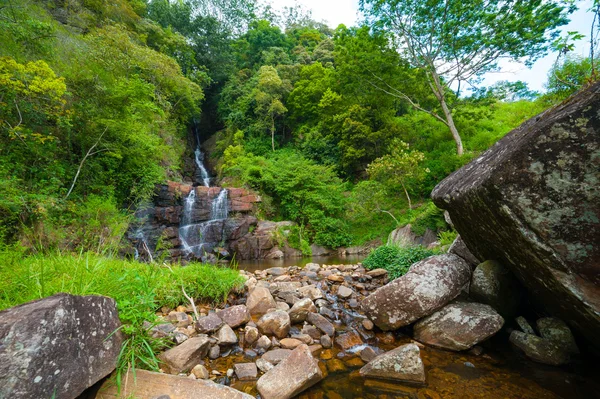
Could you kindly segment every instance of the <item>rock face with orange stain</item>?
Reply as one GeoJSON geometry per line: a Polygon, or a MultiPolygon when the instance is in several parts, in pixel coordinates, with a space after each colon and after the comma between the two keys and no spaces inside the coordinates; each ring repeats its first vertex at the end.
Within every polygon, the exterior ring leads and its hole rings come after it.
{"type": "Polygon", "coordinates": [[[432,199],[437,206],[448,211],[455,226],[465,244],[478,259],[496,259],[511,270],[545,311],[564,320],[596,346],[600,332],[600,116],[600,83],[596,82],[561,104],[527,121],[512,131],[480,156],[439,183],[432,193],[432,199]]]}
{"type": "Polygon", "coordinates": [[[314,359],[307,345],[303,344],[292,351],[289,357],[284,360],[275,367],[262,376],[258,381],[257,388],[263,399],[288,399],[295,396],[314,385],[323,379],[323,373],[319,367],[318,361],[314,359]]]}
{"type": "Polygon", "coordinates": [[[456,351],[466,350],[492,336],[496,334],[504,324],[504,320],[491,306],[477,303],[456,302],[446,306],[438,311],[414,324],[414,339],[425,344],[435,347],[456,351]]]}
{"type": "Polygon", "coordinates": [[[378,289],[362,301],[361,307],[365,314],[382,330],[393,330],[410,324],[417,320],[430,314],[442,307],[459,295],[463,287],[471,280],[471,267],[461,258],[453,254],[444,254],[442,255],[432,256],[414,264],[405,275],[378,289]]]}
{"type": "Polygon", "coordinates": [[[417,385],[421,385],[425,383],[425,372],[423,363],[420,356],[420,350],[418,346],[414,344],[406,344],[376,357],[372,360],[360,370],[360,375],[366,377],[403,382],[417,385]]]}

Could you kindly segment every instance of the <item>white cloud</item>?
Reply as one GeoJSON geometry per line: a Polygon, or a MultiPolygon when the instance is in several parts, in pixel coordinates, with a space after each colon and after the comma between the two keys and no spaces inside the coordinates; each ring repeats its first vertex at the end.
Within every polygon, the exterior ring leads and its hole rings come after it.
{"type": "Polygon", "coordinates": [[[357,16],[358,4],[358,0],[272,0],[271,5],[276,9],[281,9],[299,4],[303,6],[305,9],[312,10],[312,16],[315,21],[326,21],[331,28],[335,28],[340,24],[344,24],[349,27],[356,25],[358,20],[357,16]]]}

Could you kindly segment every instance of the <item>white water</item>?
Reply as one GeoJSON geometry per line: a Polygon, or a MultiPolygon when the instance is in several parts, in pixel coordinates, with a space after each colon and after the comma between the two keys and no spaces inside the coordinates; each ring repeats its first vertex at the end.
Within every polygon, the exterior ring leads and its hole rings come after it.
{"type": "Polygon", "coordinates": [[[194,152],[195,156],[195,162],[200,172],[200,175],[203,182],[204,186],[209,187],[210,185],[210,177],[203,163],[204,159],[204,155],[201,150],[200,147],[199,142],[194,152]]]}

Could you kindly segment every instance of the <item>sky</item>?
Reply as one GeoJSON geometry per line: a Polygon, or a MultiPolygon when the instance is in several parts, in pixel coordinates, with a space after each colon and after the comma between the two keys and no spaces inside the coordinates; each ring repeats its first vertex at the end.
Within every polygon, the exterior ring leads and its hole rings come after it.
{"type": "MultiPolygon", "coordinates": [[[[313,19],[317,21],[326,21],[330,27],[334,28],[343,23],[348,26],[354,26],[361,20],[358,11],[358,0],[273,0],[271,4],[275,9],[292,6],[299,4],[306,9],[311,10],[313,19]]],[[[520,80],[526,82],[531,90],[543,91],[549,70],[555,62],[556,54],[550,54],[535,63],[531,69],[516,63],[502,62],[500,73],[491,73],[484,76],[481,86],[488,86],[500,80],[516,81],[520,80]]],[[[591,26],[593,15],[587,11],[591,6],[593,0],[581,0],[577,2],[579,10],[571,15],[571,22],[562,28],[562,32],[573,31],[578,31],[585,35],[585,39],[578,42],[574,53],[587,57],[589,50],[589,31],[591,26]]]]}

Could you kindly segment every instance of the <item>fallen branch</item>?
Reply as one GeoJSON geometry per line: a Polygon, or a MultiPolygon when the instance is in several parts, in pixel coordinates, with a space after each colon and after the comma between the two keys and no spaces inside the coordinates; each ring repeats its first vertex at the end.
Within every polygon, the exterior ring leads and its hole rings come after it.
{"type": "Polygon", "coordinates": [[[108,129],[106,128],[102,134],[99,137],[95,144],[91,147],[83,158],[80,163],[76,174],[74,178],[71,186],[69,190],[64,199],[65,200],[69,197],[75,185],[82,168],[84,163],[88,157],[104,151],[106,151],[106,149],[102,149],[95,151],[93,151],[95,148],[99,143],[101,139],[108,129]]]}
{"type": "Polygon", "coordinates": [[[188,300],[190,302],[197,320],[199,320],[200,317],[193,299],[189,296],[187,294],[183,286],[182,287],[182,292],[183,294],[188,300]]]}

